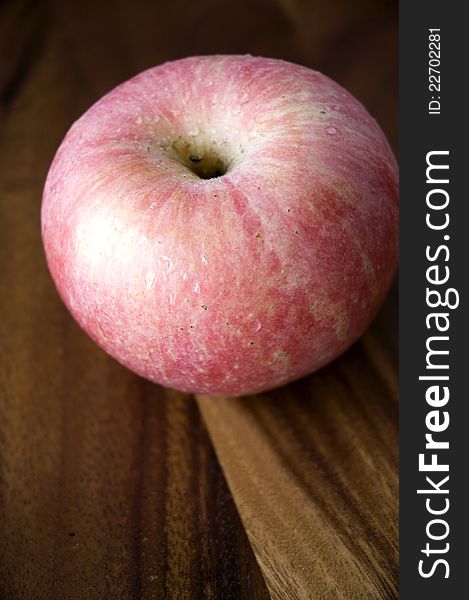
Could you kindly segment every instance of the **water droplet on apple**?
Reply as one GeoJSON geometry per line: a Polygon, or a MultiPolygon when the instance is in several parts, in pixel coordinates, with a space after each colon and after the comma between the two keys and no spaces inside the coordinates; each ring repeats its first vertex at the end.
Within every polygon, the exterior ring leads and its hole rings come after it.
{"type": "Polygon", "coordinates": [[[254,323],[254,328],[253,326],[254,332],[258,332],[262,327],[261,321],[257,320],[254,323]]]}
{"type": "Polygon", "coordinates": [[[201,255],[201,259],[204,265],[208,265],[208,259],[203,255],[201,255]]]}
{"type": "Polygon", "coordinates": [[[213,81],[209,80],[211,81],[208,81],[208,85],[211,86],[213,86],[213,81]]]}
{"type": "Polygon", "coordinates": [[[135,122],[138,125],[142,124],[142,118],[140,115],[136,117],[135,122]]]}
{"type": "Polygon", "coordinates": [[[167,272],[169,272],[173,270],[174,269],[174,265],[170,258],[167,256],[163,255],[160,257],[163,262],[164,260],[165,265],[164,270],[167,272]]]}
{"type": "Polygon", "coordinates": [[[200,292],[200,286],[199,282],[196,282],[193,289],[196,294],[199,294],[200,292]]]}
{"type": "Polygon", "coordinates": [[[152,288],[156,278],[155,273],[154,273],[150,271],[146,274],[145,278],[145,282],[147,290],[149,290],[152,288]]]}
{"type": "Polygon", "coordinates": [[[170,305],[174,305],[175,303],[175,294],[173,293],[171,293],[169,297],[169,299],[170,305]]]}
{"type": "Polygon", "coordinates": [[[337,129],[334,127],[328,127],[327,129],[327,133],[330,135],[335,135],[337,133],[337,129]]]}

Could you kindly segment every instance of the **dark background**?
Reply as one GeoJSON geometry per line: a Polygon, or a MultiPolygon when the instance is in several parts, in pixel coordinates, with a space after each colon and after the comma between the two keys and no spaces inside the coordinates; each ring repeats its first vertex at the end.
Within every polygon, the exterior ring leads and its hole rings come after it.
{"type": "MultiPolygon", "coordinates": [[[[467,237],[468,210],[467,193],[467,125],[466,112],[468,83],[463,74],[466,23],[463,5],[442,3],[437,0],[428,0],[423,11],[415,4],[402,2],[400,36],[401,66],[400,70],[401,210],[400,327],[401,450],[400,477],[401,528],[400,533],[400,576],[402,600],[424,598],[428,600],[462,598],[467,594],[467,557],[469,489],[467,475],[469,405],[467,401],[467,337],[469,329],[467,306],[469,291],[467,237]],[[448,265],[450,274],[448,282],[439,288],[457,288],[460,298],[459,308],[448,310],[450,323],[448,342],[439,342],[450,354],[438,363],[449,365],[449,370],[438,372],[449,376],[450,399],[444,410],[448,410],[450,421],[448,429],[438,435],[449,442],[449,449],[438,452],[438,462],[449,465],[449,480],[446,485],[450,507],[447,513],[439,516],[449,523],[449,536],[439,541],[431,540],[426,533],[427,524],[439,515],[430,515],[425,506],[428,495],[417,495],[417,489],[429,489],[426,475],[438,484],[440,473],[419,472],[418,454],[432,452],[425,449],[426,417],[431,408],[425,399],[425,393],[431,382],[418,380],[418,376],[432,373],[426,367],[426,341],[437,332],[426,327],[426,316],[435,311],[426,304],[426,287],[435,288],[427,280],[426,245],[434,248],[443,243],[448,244],[450,251],[449,262],[439,261],[441,273],[448,265]],[[429,28],[440,28],[440,37],[441,113],[437,116],[428,114],[428,104],[434,92],[429,90],[429,28]],[[443,231],[431,230],[426,224],[426,194],[432,189],[443,188],[449,193],[449,228],[443,231]],[[426,154],[433,150],[448,150],[449,184],[431,185],[426,183],[426,154]],[[432,577],[424,578],[418,574],[419,561],[423,559],[423,572],[429,573],[436,559],[446,559],[449,565],[449,578],[445,579],[446,568],[438,564],[432,577]],[[445,550],[448,543],[448,552],[425,556],[427,542],[432,550],[445,550]]],[[[432,535],[442,535],[436,529],[434,524],[430,529],[432,535]]],[[[436,509],[437,496],[433,496],[430,507],[436,509]]]]}
{"type": "Polygon", "coordinates": [[[240,400],[198,399],[155,386],[136,377],[101,352],[75,324],[59,300],[48,273],[41,246],[39,217],[42,188],[49,164],[68,127],[93,102],[119,82],[144,69],[166,60],[203,53],[250,53],[287,59],[322,71],[353,92],[379,122],[397,153],[397,3],[371,0],[261,0],[228,2],[202,0],[157,2],[52,0],[44,1],[0,1],[0,597],[46,599],[156,598],[161,599],[356,598],[361,600],[397,597],[397,305],[394,289],[371,329],[343,357],[318,373],[271,394],[240,400]],[[253,430],[270,464],[260,464],[250,452],[249,435],[253,430]],[[274,480],[264,479],[269,468],[274,480]]]}

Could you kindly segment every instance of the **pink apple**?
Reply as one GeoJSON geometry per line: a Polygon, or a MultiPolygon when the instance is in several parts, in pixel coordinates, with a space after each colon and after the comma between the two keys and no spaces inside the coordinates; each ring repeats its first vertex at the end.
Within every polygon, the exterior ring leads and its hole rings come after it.
{"type": "Polygon", "coordinates": [[[341,354],[362,334],[379,308],[394,276],[397,256],[398,185],[396,161],[380,127],[357,100],[337,84],[318,72],[284,61],[246,56],[205,56],[170,62],[139,74],[104,96],[71,127],[52,163],[45,186],[42,209],[42,232],[49,268],[65,304],[83,329],[107,352],[135,372],[155,382],[188,392],[239,395],[274,388],[312,372],[341,354]]]}

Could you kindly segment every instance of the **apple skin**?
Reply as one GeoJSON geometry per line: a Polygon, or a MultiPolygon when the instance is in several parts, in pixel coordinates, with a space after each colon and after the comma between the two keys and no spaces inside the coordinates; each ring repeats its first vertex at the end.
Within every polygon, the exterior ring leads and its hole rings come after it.
{"type": "Polygon", "coordinates": [[[42,234],[48,265],[60,295],[77,322],[99,346],[131,370],[155,382],[187,392],[220,395],[242,395],[274,388],[310,373],[336,358],[364,332],[382,303],[395,273],[398,250],[398,173],[395,158],[379,125],[356,99],[328,77],[307,68],[279,60],[245,56],[201,56],[166,63],[146,71],[120,85],[92,106],[70,129],[55,156],[46,180],[42,208],[42,234]]]}

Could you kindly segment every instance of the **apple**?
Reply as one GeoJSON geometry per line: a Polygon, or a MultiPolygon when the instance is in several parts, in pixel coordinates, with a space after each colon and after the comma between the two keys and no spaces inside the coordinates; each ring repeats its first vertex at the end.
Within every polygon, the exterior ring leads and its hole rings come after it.
{"type": "Polygon", "coordinates": [[[395,158],[379,125],[353,96],[321,73],[284,61],[257,57],[216,55],[187,58],[154,67],[121,84],[93,105],[69,130],[52,163],[45,186],[42,207],[42,234],[48,265],[60,295],[79,325],[109,354],[135,372],[155,382],[187,392],[220,395],[242,395],[274,388],[313,372],[342,353],[364,332],[384,299],[395,272],[398,249],[398,173],[395,158]]]}

